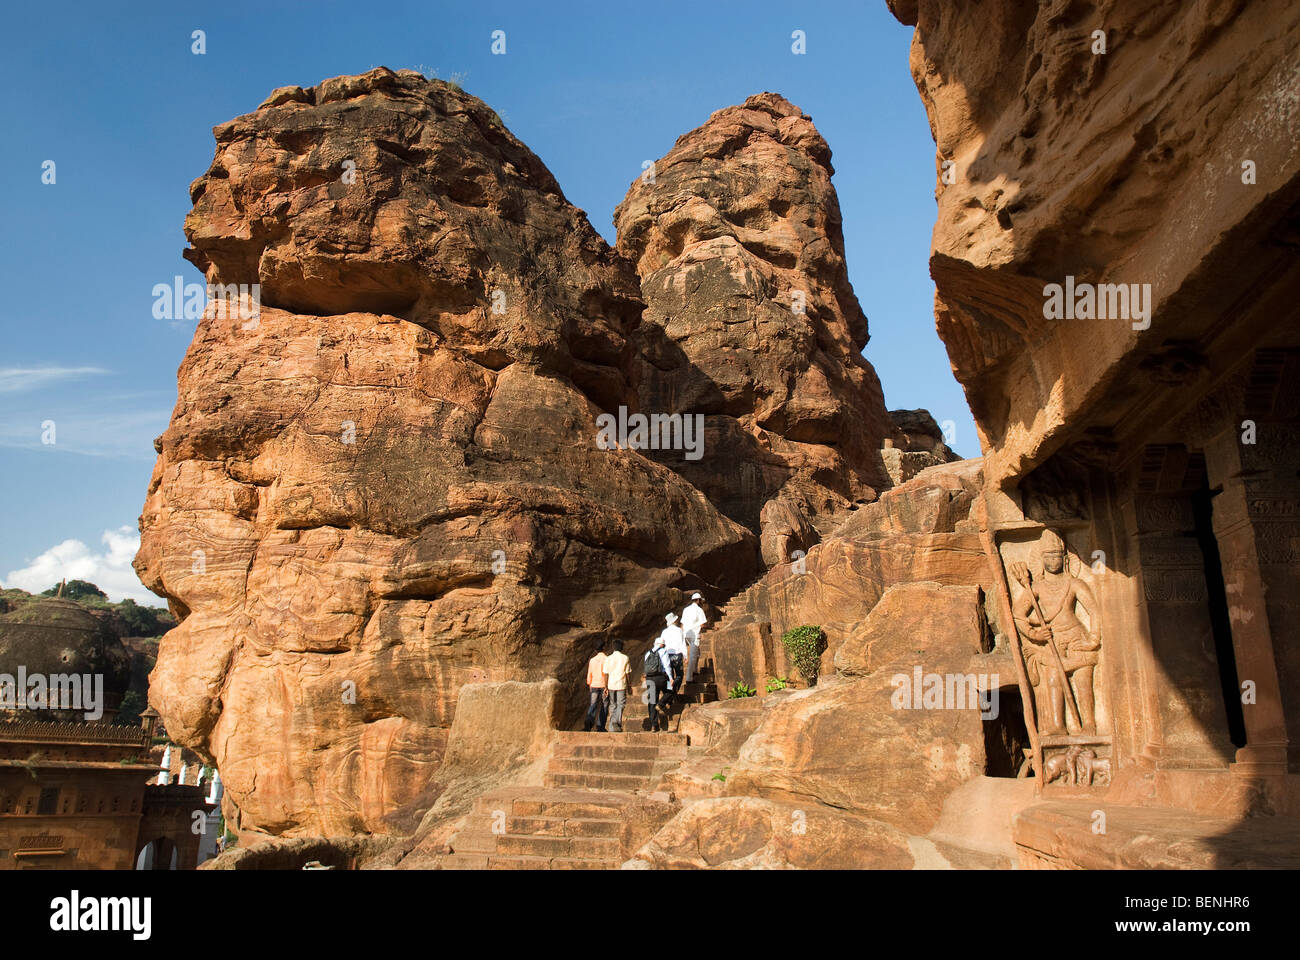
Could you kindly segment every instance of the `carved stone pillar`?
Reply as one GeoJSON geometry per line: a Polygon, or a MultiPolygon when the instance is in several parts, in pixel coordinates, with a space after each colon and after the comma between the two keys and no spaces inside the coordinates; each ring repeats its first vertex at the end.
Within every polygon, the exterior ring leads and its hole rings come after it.
{"type": "Polygon", "coordinates": [[[1134,495],[1131,518],[1150,641],[1149,668],[1153,673],[1146,686],[1156,713],[1156,723],[1148,728],[1148,741],[1144,751],[1159,769],[1226,768],[1234,751],[1229,735],[1209,604],[1204,559],[1195,531],[1195,519],[1190,490],[1165,493],[1139,491],[1134,495]]]}
{"type": "Polygon", "coordinates": [[[1300,582],[1300,506],[1297,501],[1295,428],[1259,423],[1253,443],[1244,443],[1241,425],[1232,423],[1205,446],[1210,483],[1223,491],[1214,499],[1213,526],[1220,551],[1239,680],[1250,689],[1242,705],[1248,744],[1237,752],[1236,772],[1246,775],[1277,775],[1300,770],[1295,744],[1300,744],[1300,704],[1296,703],[1299,679],[1295,663],[1297,598],[1300,582]]]}

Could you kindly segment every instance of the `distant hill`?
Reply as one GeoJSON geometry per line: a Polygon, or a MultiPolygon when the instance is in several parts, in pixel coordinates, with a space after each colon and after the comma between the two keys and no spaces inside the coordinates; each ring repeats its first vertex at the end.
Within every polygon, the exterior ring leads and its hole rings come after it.
{"type": "MultiPolygon", "coordinates": [[[[140,605],[130,599],[113,603],[97,585],[83,580],[69,580],[63,586],[61,598],[74,601],[100,620],[100,629],[121,641],[130,661],[130,684],[123,698],[118,723],[139,723],[139,713],[145,709],[148,697],[148,676],[156,661],[157,645],[162,636],[177,625],[177,621],[165,608],[140,605]]],[[[16,611],[39,597],[59,596],[59,586],[55,585],[37,596],[20,589],[0,589],[0,614],[16,611]]]]}

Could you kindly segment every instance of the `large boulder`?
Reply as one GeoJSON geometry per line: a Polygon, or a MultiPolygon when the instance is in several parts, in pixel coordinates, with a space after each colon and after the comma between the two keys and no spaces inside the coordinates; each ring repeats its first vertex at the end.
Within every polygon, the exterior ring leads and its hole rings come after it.
{"type": "Polygon", "coordinates": [[[720,684],[729,687],[740,680],[762,689],[768,676],[791,676],[792,667],[779,640],[785,631],[803,625],[820,625],[827,634],[827,648],[821,660],[821,674],[832,673],[839,645],[859,628],[891,585],[926,581],[949,586],[966,585],[982,589],[987,603],[993,595],[993,575],[977,523],[969,516],[980,487],[980,462],[968,460],[931,467],[901,486],[888,490],[878,501],[854,511],[831,536],[809,549],[805,557],[776,566],[726,606],[717,629],[712,632],[712,647],[720,684]]]}
{"type": "Polygon", "coordinates": [[[475,98],[409,71],[377,70],[275,95],[257,111],[217,127],[217,156],[192,191],[188,254],[214,285],[261,284],[260,314],[250,318],[211,302],[179,372],[179,395],[143,508],[137,571],[183,620],[161,643],[150,696],[174,738],[216,761],[242,831],[322,836],[397,830],[389,815],[421,803],[441,760],[461,687],[472,682],[559,678],[568,696],[560,715],[576,716],[583,668],[598,638],[622,637],[643,645],[666,609],[695,587],[726,594],[753,577],[758,541],[666,465],[598,443],[598,415],[635,400],[631,339],[640,318],[636,276],[565,199],[545,167],[475,98]]]}
{"type": "MultiPolygon", "coordinates": [[[[985,772],[985,728],[976,704],[960,709],[898,708],[893,701],[899,688],[887,673],[860,680],[834,678],[809,689],[782,696],[765,714],[761,725],[742,747],[739,758],[727,774],[726,791],[729,795],[764,797],[798,805],[820,803],[889,823],[913,834],[925,834],[935,825],[944,798],[961,784],[985,772]]],[[[970,656],[963,658],[959,667],[964,673],[970,656]]]]}
{"type": "Polygon", "coordinates": [[[875,373],[860,354],[868,339],[866,320],[847,278],[839,207],[832,181],[831,151],[807,115],[777,94],[765,93],[714,113],[704,125],[686,134],[635,183],[615,212],[619,250],[637,265],[647,321],[636,334],[640,349],[638,394],[643,409],[704,414],[709,456],[697,461],[673,460],[670,465],[710,497],[728,517],[763,535],[767,564],[790,558],[774,551],[804,547],[805,525],[826,534],[852,504],[870,501],[891,482],[880,457],[881,442],[893,432],[875,373]],[[764,508],[776,497],[788,505],[775,513],[764,508]]]}
{"type": "MultiPolygon", "coordinates": [[[[763,798],[800,807],[819,804],[892,825],[916,838],[934,829],[947,796],[977,777],[1015,777],[1027,744],[1014,663],[994,627],[995,576],[980,530],[980,463],[970,461],[934,466],[851,515],[832,536],[813,547],[801,563],[779,566],[725,608],[711,645],[722,685],[742,680],[756,686],[764,706],[741,717],[720,706],[683,720],[709,744],[713,764],[724,767],[726,795],[763,798]],[[764,680],[792,672],[780,638],[785,629],[818,624],[828,634],[818,682],[812,688],[769,692],[764,680]],[[719,747],[733,744],[739,731],[749,734],[732,759],[719,747]]],[[[697,795],[709,770],[703,759],[677,781],[697,795]]]]}

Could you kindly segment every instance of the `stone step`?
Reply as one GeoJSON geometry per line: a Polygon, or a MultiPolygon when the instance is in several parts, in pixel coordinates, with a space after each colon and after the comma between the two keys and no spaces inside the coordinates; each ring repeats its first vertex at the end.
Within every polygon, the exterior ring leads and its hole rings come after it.
{"type": "Polygon", "coordinates": [[[663,745],[633,745],[617,743],[589,745],[565,743],[557,743],[553,757],[558,758],[585,758],[619,760],[678,760],[686,758],[689,748],[675,743],[663,745]]]}
{"type": "Polygon", "coordinates": [[[716,687],[710,692],[693,692],[689,691],[685,693],[674,695],[673,702],[692,703],[707,703],[716,701],[718,698],[716,687]]]}
{"type": "Polygon", "coordinates": [[[484,854],[475,854],[453,853],[442,858],[440,868],[444,870],[483,870],[488,868],[490,857],[484,854]]]}
{"type": "Polygon", "coordinates": [[[544,783],[547,787],[578,788],[596,791],[620,791],[649,790],[658,779],[646,776],[624,776],[612,774],[590,773],[555,773],[547,772],[544,776],[544,783]]]}
{"type": "Polygon", "coordinates": [[[573,859],[616,859],[621,853],[620,841],[616,838],[590,837],[514,836],[507,834],[497,838],[496,856],[532,856],[573,859]]]}
{"type": "MultiPolygon", "coordinates": [[[[679,744],[683,746],[688,745],[688,737],[680,734],[659,734],[640,732],[604,733],[573,731],[558,731],[558,743],[586,745],[597,745],[605,743],[619,743],[629,745],[666,745],[679,744]]],[[[629,718],[626,711],[625,719],[629,718]]]]}
{"type": "Polygon", "coordinates": [[[578,789],[545,791],[534,788],[534,792],[524,795],[504,797],[482,796],[475,799],[474,812],[491,818],[495,810],[503,810],[507,817],[543,817],[547,818],[621,821],[623,807],[636,799],[634,795],[578,789]]]}
{"type": "Polygon", "coordinates": [[[508,834],[519,836],[552,836],[617,838],[621,836],[623,825],[621,819],[549,818],[551,817],[512,817],[506,820],[506,830],[508,834]]]}
{"type": "Polygon", "coordinates": [[[491,832],[490,824],[469,824],[454,836],[450,844],[453,852],[459,854],[474,855],[478,854],[485,855],[496,852],[499,836],[491,832]]]}
{"type": "Polygon", "coordinates": [[[611,816],[607,818],[527,816],[507,816],[503,822],[500,818],[479,814],[472,814],[456,837],[455,846],[458,852],[487,852],[494,849],[493,840],[501,836],[620,837],[623,825],[621,816],[611,816]],[[498,824],[503,824],[505,833],[497,833],[495,829],[498,824]]]}
{"type": "Polygon", "coordinates": [[[487,869],[494,870],[522,870],[526,869],[547,870],[574,869],[579,870],[618,870],[622,862],[617,859],[580,859],[556,857],[516,855],[517,856],[494,856],[489,859],[487,869]]]}
{"type": "Polygon", "coordinates": [[[666,772],[679,766],[682,759],[640,759],[636,760],[583,757],[579,758],[556,757],[549,762],[546,773],[580,774],[584,773],[605,774],[644,778],[659,776],[666,772]]]}
{"type": "Polygon", "coordinates": [[[705,693],[717,694],[717,684],[711,681],[697,680],[692,680],[684,685],[681,692],[686,694],[705,693]]]}

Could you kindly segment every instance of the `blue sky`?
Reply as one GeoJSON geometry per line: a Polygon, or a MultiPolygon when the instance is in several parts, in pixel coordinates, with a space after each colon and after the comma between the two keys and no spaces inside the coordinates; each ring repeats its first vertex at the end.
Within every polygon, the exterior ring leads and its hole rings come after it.
{"type": "Polygon", "coordinates": [[[151,288],[180,274],[190,283],[202,276],[180,257],[190,182],[205,171],[213,155],[212,126],[255,108],[271,89],[384,66],[435,72],[485,100],[552,170],[568,196],[612,242],[612,212],[647,159],[656,159],[712,112],[762,90],[776,90],[809,113],[833,149],[851,281],[872,325],[866,355],[879,373],[890,408],[922,406],[955,425],[955,448],[966,457],[980,453],[972,421],[935,330],[927,255],[934,216],[934,145],[907,65],[911,31],[891,18],[883,0],[795,3],[710,0],[621,3],[265,2],[253,3],[47,3],[10,6],[0,52],[4,150],[0,152],[0,281],[0,502],[7,505],[0,538],[0,583],[27,587],[62,574],[94,578],[114,596],[148,597],[125,563],[154,460],[152,439],[164,430],[176,395],[175,375],[195,325],[153,319],[151,288]],[[491,33],[506,31],[507,55],[491,55],[491,33]],[[193,30],[206,31],[206,54],[191,53],[193,30]],[[791,33],[805,31],[807,54],[793,55],[791,33]],[[42,184],[42,163],[54,160],[56,183],[42,184]],[[55,444],[42,444],[43,422],[55,422],[55,444]]]}

